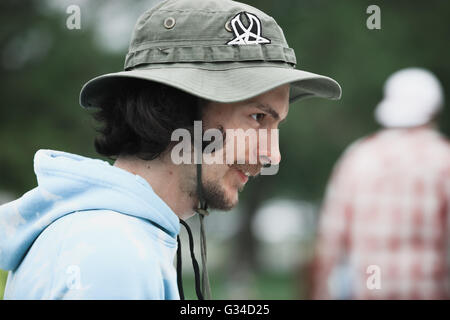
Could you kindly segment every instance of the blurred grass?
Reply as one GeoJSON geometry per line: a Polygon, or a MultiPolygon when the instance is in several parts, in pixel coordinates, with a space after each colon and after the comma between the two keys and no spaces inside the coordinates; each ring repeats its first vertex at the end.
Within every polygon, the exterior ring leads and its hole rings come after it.
{"type": "MultiPolygon", "coordinates": [[[[298,299],[298,283],[292,274],[288,273],[263,272],[261,273],[255,274],[254,281],[246,288],[240,288],[250,292],[248,297],[237,296],[233,296],[232,291],[229,290],[233,284],[228,283],[226,279],[219,274],[210,273],[210,279],[212,296],[213,300],[245,299],[266,300],[285,300],[298,299]]],[[[183,276],[183,283],[185,298],[189,300],[197,300],[197,297],[195,293],[195,283],[193,275],[183,276]]]]}
{"type": "Polygon", "coordinates": [[[7,271],[1,270],[0,271],[0,300],[4,299],[3,298],[5,285],[6,285],[7,273],[7,271]]]}

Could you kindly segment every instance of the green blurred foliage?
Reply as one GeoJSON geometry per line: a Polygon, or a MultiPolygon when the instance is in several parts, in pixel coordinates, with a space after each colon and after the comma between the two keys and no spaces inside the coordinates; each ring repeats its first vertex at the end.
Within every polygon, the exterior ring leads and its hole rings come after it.
{"type": "MultiPolygon", "coordinates": [[[[450,97],[450,65],[447,59],[450,52],[450,23],[446,15],[450,12],[450,2],[436,1],[348,1],[335,1],[323,0],[309,1],[287,0],[277,1],[259,0],[246,2],[257,7],[273,16],[283,29],[289,45],[295,49],[298,63],[297,68],[330,76],[341,84],[343,91],[342,99],[338,101],[315,99],[301,101],[291,105],[287,122],[280,127],[280,143],[282,158],[279,174],[270,178],[277,185],[274,192],[282,196],[291,196],[314,201],[320,201],[333,165],[346,147],[353,141],[378,129],[372,113],[382,97],[382,86],[389,75],[402,68],[414,66],[427,68],[436,74],[443,84],[446,97],[450,97]],[[367,15],[366,10],[370,4],[377,4],[381,10],[381,30],[369,30],[366,26],[367,15]]],[[[450,136],[450,111],[447,105],[439,120],[439,126],[446,136],[450,136]]]]}
{"type": "Polygon", "coordinates": [[[2,270],[0,270],[0,300],[3,299],[4,291],[5,285],[6,287],[7,272],[2,270]]]}
{"type": "MultiPolygon", "coordinates": [[[[244,289],[248,289],[252,299],[261,300],[288,300],[299,295],[297,284],[297,280],[294,275],[288,273],[272,272],[256,272],[249,286],[244,289]]],[[[221,273],[216,272],[210,274],[212,297],[215,300],[238,299],[229,290],[227,278],[221,273]]],[[[194,289],[195,287],[195,280],[191,273],[183,277],[183,285],[186,300],[198,300],[194,289]]]]}
{"type": "Polygon", "coordinates": [[[33,170],[33,155],[39,149],[54,149],[83,154],[90,156],[96,156],[93,146],[94,124],[88,113],[82,110],[78,103],[78,96],[83,82],[96,75],[120,69],[123,57],[106,53],[94,43],[91,29],[67,30],[66,25],[67,15],[56,12],[40,12],[37,0],[16,2],[2,3],[1,18],[3,27],[0,35],[1,75],[0,141],[3,155],[0,159],[0,190],[6,190],[19,195],[36,186],[36,180],[33,170]],[[48,49],[43,56],[35,49],[34,36],[44,43],[48,49]],[[31,58],[20,64],[22,52],[14,52],[15,47],[19,50],[29,50],[31,58]],[[15,41],[23,44],[15,46],[15,41]],[[30,46],[26,45],[28,39],[30,46]]]}

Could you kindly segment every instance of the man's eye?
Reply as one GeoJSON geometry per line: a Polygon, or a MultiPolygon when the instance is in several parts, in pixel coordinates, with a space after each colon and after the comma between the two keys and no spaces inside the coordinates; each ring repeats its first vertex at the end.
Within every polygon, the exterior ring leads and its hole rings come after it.
{"type": "Polygon", "coordinates": [[[265,116],[265,114],[263,113],[254,113],[256,114],[252,114],[251,117],[255,120],[259,122],[263,120],[265,116]]]}

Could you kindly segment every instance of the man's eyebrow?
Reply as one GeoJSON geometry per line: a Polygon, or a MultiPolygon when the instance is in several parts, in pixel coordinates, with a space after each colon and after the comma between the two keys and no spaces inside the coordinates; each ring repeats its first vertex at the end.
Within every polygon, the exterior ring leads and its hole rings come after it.
{"type": "MultiPolygon", "coordinates": [[[[255,106],[259,109],[270,114],[276,121],[280,120],[280,116],[279,115],[271,106],[266,104],[259,103],[255,106]]],[[[284,122],[287,118],[286,116],[285,118],[280,121],[280,124],[284,122]]]]}

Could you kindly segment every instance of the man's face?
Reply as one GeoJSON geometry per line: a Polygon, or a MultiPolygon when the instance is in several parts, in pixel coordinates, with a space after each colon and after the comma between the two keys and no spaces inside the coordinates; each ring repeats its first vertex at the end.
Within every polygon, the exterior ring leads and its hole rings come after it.
{"type": "Polygon", "coordinates": [[[261,156],[269,159],[272,164],[278,164],[281,159],[278,142],[278,134],[270,129],[278,129],[279,123],[287,117],[289,106],[289,85],[287,84],[248,100],[234,103],[225,103],[211,102],[205,107],[203,115],[203,129],[217,128],[224,132],[223,160],[221,164],[202,164],[203,195],[209,207],[221,210],[230,210],[238,203],[238,192],[243,189],[248,179],[247,175],[254,176],[260,173],[263,164],[259,161],[261,156]],[[250,143],[248,139],[236,139],[227,133],[227,129],[243,129],[244,133],[247,129],[256,133],[256,143],[250,143]],[[226,147],[231,143],[230,139],[234,139],[234,149],[226,147]],[[265,134],[266,138],[260,138],[265,134]],[[242,163],[238,165],[238,160],[242,163]],[[240,148],[241,152],[236,151],[240,148]]]}

